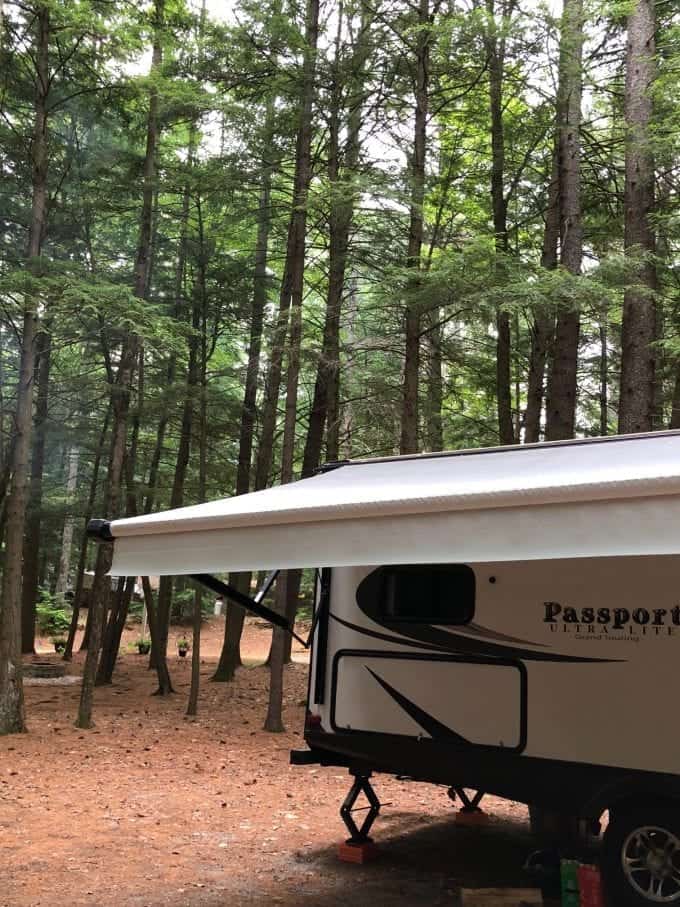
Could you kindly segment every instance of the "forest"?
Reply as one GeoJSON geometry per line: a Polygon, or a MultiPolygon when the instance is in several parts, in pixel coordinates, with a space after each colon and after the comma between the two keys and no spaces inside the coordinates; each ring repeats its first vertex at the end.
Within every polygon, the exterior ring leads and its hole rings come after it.
{"type": "MultiPolygon", "coordinates": [[[[95,687],[112,682],[125,621],[143,598],[160,694],[173,691],[167,655],[170,620],[193,622],[196,706],[201,617],[213,604],[186,580],[141,578],[141,598],[133,576],[110,584],[110,548],[89,544],[84,528],[92,517],[130,516],[240,494],[311,475],[324,461],[680,428],[680,97],[680,10],[674,0],[158,0],[138,4],[105,0],[4,0],[0,4],[0,523],[2,570],[0,621],[0,734],[26,729],[21,660],[35,650],[36,616],[47,610],[65,615],[63,657],[71,660],[78,621],[85,613],[88,624],[78,727],[91,727],[95,687]]],[[[230,682],[239,668],[244,609],[230,605],[214,681],[230,682]]],[[[271,679],[267,729],[281,731],[281,690],[289,646],[277,630],[270,654],[271,679]]],[[[276,607],[293,619],[313,580],[291,570],[276,584],[276,607]]],[[[258,577],[239,573],[230,580],[241,591],[254,587],[258,577]]]]}

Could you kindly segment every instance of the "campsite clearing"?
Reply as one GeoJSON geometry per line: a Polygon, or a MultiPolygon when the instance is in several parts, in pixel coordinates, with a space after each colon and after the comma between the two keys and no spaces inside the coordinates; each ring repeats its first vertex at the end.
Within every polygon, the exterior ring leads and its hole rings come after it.
{"type": "MultiPolygon", "coordinates": [[[[520,866],[532,845],[523,806],[489,798],[492,821],[480,828],[458,828],[444,788],[402,782],[380,776],[375,781],[385,807],[374,829],[381,856],[367,867],[341,864],[335,856],[344,831],[337,810],[349,784],[344,771],[288,766],[289,749],[301,746],[307,666],[298,662],[286,670],[285,735],[263,733],[267,672],[264,667],[245,667],[233,684],[209,684],[221,641],[224,621],[215,618],[205,625],[200,714],[195,722],[184,719],[190,666],[174,655],[170,662],[177,695],[167,699],[151,696],[156,681],[143,656],[124,654],[112,686],[96,690],[95,730],[87,732],[73,728],[79,690],[77,684],[27,685],[31,734],[0,739],[0,827],[3,831],[1,907],[215,907],[226,904],[308,904],[323,907],[345,904],[350,888],[354,905],[458,904],[460,888],[528,885],[520,866]]],[[[263,661],[271,635],[258,621],[247,620],[243,651],[247,661],[263,661]]]]}

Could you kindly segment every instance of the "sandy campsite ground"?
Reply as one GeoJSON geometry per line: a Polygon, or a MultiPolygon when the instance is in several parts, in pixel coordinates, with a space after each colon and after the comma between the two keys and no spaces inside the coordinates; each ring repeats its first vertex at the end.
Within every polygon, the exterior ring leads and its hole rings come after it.
{"type": "MultiPolygon", "coordinates": [[[[214,618],[205,625],[200,713],[195,721],[184,718],[191,665],[176,656],[172,632],[170,668],[178,695],[165,699],[151,696],[156,684],[143,656],[123,654],[112,686],[96,690],[95,730],[85,732],[73,728],[79,693],[78,684],[26,686],[30,734],[0,739],[0,906],[5,907],[77,907],[162,907],[211,907],[246,904],[372,905],[457,904],[460,886],[527,885],[520,866],[532,846],[524,807],[488,798],[491,822],[484,828],[457,828],[445,789],[377,777],[375,786],[385,806],[374,830],[381,852],[376,862],[362,867],[339,863],[336,853],[344,831],[337,812],[349,785],[343,770],[289,766],[289,749],[301,746],[306,674],[303,652],[286,673],[285,734],[271,735],[261,730],[266,709],[267,669],[259,665],[266,655],[271,634],[254,620],[247,623],[243,651],[251,665],[241,670],[234,684],[208,683],[222,642],[223,620],[214,618]]],[[[70,670],[77,674],[83,662],[80,655],[70,670]]],[[[129,630],[127,643],[139,635],[129,630]]]]}

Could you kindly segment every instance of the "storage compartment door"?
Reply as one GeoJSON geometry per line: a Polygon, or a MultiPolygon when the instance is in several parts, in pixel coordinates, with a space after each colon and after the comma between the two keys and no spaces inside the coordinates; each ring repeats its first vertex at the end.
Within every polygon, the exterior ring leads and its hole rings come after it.
{"type": "Polygon", "coordinates": [[[443,743],[500,747],[516,751],[523,750],[526,736],[526,678],[524,666],[518,662],[495,660],[473,660],[452,656],[402,654],[341,650],[335,656],[333,670],[333,696],[331,720],[334,729],[339,732],[358,731],[431,738],[443,743]]]}

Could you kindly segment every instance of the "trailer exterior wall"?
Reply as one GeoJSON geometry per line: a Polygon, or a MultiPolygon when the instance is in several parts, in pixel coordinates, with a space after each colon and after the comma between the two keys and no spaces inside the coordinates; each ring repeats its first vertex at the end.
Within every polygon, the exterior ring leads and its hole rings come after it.
{"type": "Polygon", "coordinates": [[[309,707],[322,723],[308,733],[308,743],[370,766],[422,778],[471,786],[478,784],[503,795],[536,800],[541,767],[558,766],[558,773],[545,779],[543,797],[554,798],[580,784],[584,799],[611,783],[639,784],[645,776],[664,776],[679,788],[680,730],[672,715],[680,648],[680,557],[597,558],[475,564],[477,595],[474,621],[466,627],[420,628],[411,624],[401,632],[368,616],[357,604],[357,589],[374,567],[332,570],[324,702],[309,707]],[[519,752],[511,729],[520,709],[512,682],[499,693],[499,667],[514,660],[526,670],[526,734],[519,752]],[[404,702],[414,704],[433,720],[433,726],[419,724],[404,702]],[[446,681],[446,636],[451,658],[467,660],[468,674],[456,660],[446,681]],[[433,637],[422,629],[438,630],[433,637]],[[455,742],[456,733],[468,742],[455,742]]]}

